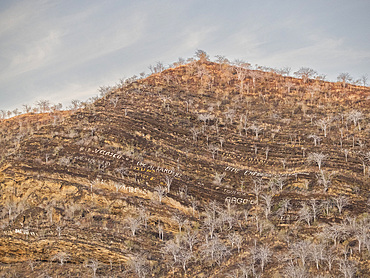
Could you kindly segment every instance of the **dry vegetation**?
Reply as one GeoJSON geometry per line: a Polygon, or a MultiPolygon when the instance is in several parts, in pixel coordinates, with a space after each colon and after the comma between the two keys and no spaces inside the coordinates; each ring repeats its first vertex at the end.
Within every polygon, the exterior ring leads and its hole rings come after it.
{"type": "Polygon", "coordinates": [[[341,82],[333,83],[299,73],[301,80],[273,71],[250,69],[249,65],[239,61],[233,64],[219,56],[218,63],[210,62],[202,52],[197,59],[165,69],[160,63],[151,68],[153,74],[145,78],[132,78],[113,87],[101,87],[101,97],[75,106],[71,111],[54,111],[41,114],[30,113],[4,120],[0,123],[0,228],[0,276],[5,277],[283,277],[369,277],[370,239],[369,233],[370,127],[370,88],[341,82]]]}

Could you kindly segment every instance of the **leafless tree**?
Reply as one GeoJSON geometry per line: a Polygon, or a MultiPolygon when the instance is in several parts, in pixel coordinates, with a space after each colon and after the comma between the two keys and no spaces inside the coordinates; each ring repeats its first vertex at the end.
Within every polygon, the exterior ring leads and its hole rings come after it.
{"type": "Polygon", "coordinates": [[[91,268],[93,271],[93,277],[96,277],[96,273],[99,268],[101,264],[98,260],[92,259],[94,260],[89,260],[91,261],[87,264],[86,265],[86,266],[91,268]]]}
{"type": "Polygon", "coordinates": [[[365,74],[361,76],[361,81],[363,86],[366,86],[367,84],[368,78],[369,77],[365,74]]]}
{"type": "Polygon", "coordinates": [[[315,263],[317,270],[319,269],[319,265],[322,260],[324,259],[325,246],[326,245],[322,244],[311,243],[310,248],[310,256],[311,258],[315,263]]]}
{"type": "Polygon", "coordinates": [[[25,113],[29,113],[32,109],[32,107],[28,105],[23,105],[24,114],[25,113]]]}
{"type": "Polygon", "coordinates": [[[203,244],[202,247],[202,253],[209,259],[213,262],[215,262],[220,266],[222,262],[228,255],[230,253],[226,245],[217,237],[216,237],[203,244]]]}
{"type": "Polygon", "coordinates": [[[128,260],[127,259],[127,264],[129,268],[129,272],[130,271],[134,273],[140,278],[144,278],[148,276],[150,272],[149,263],[145,257],[146,256],[140,255],[133,255],[135,256],[130,256],[128,260]]]}
{"type": "Polygon", "coordinates": [[[350,278],[355,277],[356,272],[357,270],[356,265],[353,261],[345,260],[340,260],[339,265],[339,270],[344,276],[344,278],[350,278]]]}
{"type": "Polygon", "coordinates": [[[27,262],[30,267],[32,271],[34,271],[35,263],[35,261],[31,259],[27,261],[27,262]]]}
{"type": "Polygon", "coordinates": [[[233,109],[228,109],[227,113],[226,111],[225,113],[226,121],[229,120],[231,125],[233,122],[233,120],[235,116],[235,110],[233,109]]]}
{"type": "Polygon", "coordinates": [[[249,127],[255,134],[255,139],[258,140],[260,132],[264,129],[263,128],[259,126],[254,123],[255,124],[253,124],[249,127]]]}
{"type": "Polygon", "coordinates": [[[322,237],[325,239],[331,239],[333,242],[335,247],[337,245],[338,239],[340,239],[346,233],[345,229],[346,228],[339,224],[331,224],[333,225],[324,226],[322,233],[322,237]]]}
{"type": "Polygon", "coordinates": [[[359,127],[359,131],[361,131],[361,127],[359,123],[360,120],[364,118],[364,116],[362,112],[358,110],[353,110],[349,112],[347,118],[348,121],[353,121],[354,125],[359,127]]]}
{"type": "Polygon", "coordinates": [[[287,93],[290,94],[291,88],[296,84],[290,81],[288,81],[285,83],[285,87],[287,88],[287,93]]]}
{"type": "Polygon", "coordinates": [[[332,269],[333,263],[337,260],[337,256],[334,250],[334,246],[333,248],[326,249],[326,250],[323,255],[323,258],[326,262],[328,266],[328,270],[331,271],[332,269]]]}
{"type": "Polygon", "coordinates": [[[225,138],[221,137],[219,138],[220,146],[221,150],[223,147],[224,141],[225,143],[225,138]]]}
{"type": "Polygon", "coordinates": [[[301,67],[298,71],[294,72],[294,75],[302,79],[303,83],[307,83],[308,79],[313,78],[317,73],[316,71],[310,68],[305,67],[301,67]]]}
{"type": "Polygon", "coordinates": [[[310,227],[313,216],[312,212],[309,206],[307,206],[304,202],[303,205],[301,209],[300,209],[298,213],[299,217],[299,219],[305,221],[310,227]]]}
{"type": "Polygon", "coordinates": [[[263,193],[262,198],[265,202],[265,215],[266,219],[267,219],[271,212],[271,209],[273,205],[273,202],[272,195],[268,194],[264,194],[263,193]]]}
{"type": "Polygon", "coordinates": [[[339,196],[333,198],[335,204],[338,209],[339,214],[341,214],[344,207],[348,205],[349,203],[348,199],[347,197],[343,195],[339,195],[339,196]]]}
{"type": "Polygon", "coordinates": [[[50,108],[50,101],[46,100],[40,100],[36,102],[36,105],[39,106],[40,112],[43,113],[47,112],[50,108]]]}
{"type": "Polygon", "coordinates": [[[350,74],[348,73],[342,73],[338,75],[337,80],[340,82],[342,82],[342,86],[345,87],[347,86],[345,85],[354,79],[350,76],[350,74]]]}
{"type": "Polygon", "coordinates": [[[332,121],[333,120],[328,117],[326,118],[324,118],[317,121],[316,124],[321,128],[324,133],[324,136],[326,139],[327,135],[327,131],[332,121]]]}
{"type": "Polygon", "coordinates": [[[65,252],[58,252],[57,254],[52,257],[52,261],[57,260],[59,261],[62,266],[70,257],[69,254],[68,254],[65,252]]]}
{"type": "Polygon", "coordinates": [[[173,176],[165,175],[164,177],[164,181],[167,187],[167,192],[170,192],[170,188],[173,180],[173,176]]]}
{"type": "Polygon", "coordinates": [[[197,142],[197,138],[200,132],[201,131],[197,128],[193,127],[189,130],[192,132],[193,140],[195,142],[197,142]]]}
{"type": "Polygon", "coordinates": [[[312,134],[308,136],[308,138],[312,138],[314,141],[314,145],[317,146],[318,142],[320,145],[321,138],[318,136],[314,134],[312,134]]]}
{"type": "Polygon", "coordinates": [[[186,233],[184,237],[184,242],[188,245],[190,252],[193,252],[193,248],[196,243],[199,242],[199,235],[197,231],[194,231],[190,229],[187,229],[186,233]]]}
{"type": "Polygon", "coordinates": [[[160,73],[161,72],[165,70],[165,68],[163,64],[163,63],[158,61],[155,66],[150,65],[149,67],[148,67],[152,74],[160,73]]]}
{"type": "Polygon", "coordinates": [[[190,251],[184,248],[181,248],[178,256],[178,260],[180,264],[181,264],[184,271],[186,274],[186,269],[188,262],[194,257],[193,252],[190,251]]]}
{"type": "Polygon", "coordinates": [[[266,154],[265,158],[267,161],[268,157],[268,156],[270,149],[269,147],[266,147],[265,152],[265,156],[266,154]]]}
{"type": "Polygon", "coordinates": [[[212,154],[212,158],[215,159],[215,155],[217,154],[219,150],[219,146],[215,144],[210,144],[208,147],[209,150],[212,154]]]}
{"type": "Polygon", "coordinates": [[[280,161],[283,165],[284,170],[286,168],[287,160],[285,157],[282,159],[280,159],[280,161]]]}
{"type": "Polygon", "coordinates": [[[336,172],[331,172],[323,170],[320,170],[319,173],[316,174],[317,180],[319,185],[322,185],[324,188],[324,192],[327,192],[329,187],[332,182],[333,178],[336,174],[336,172]]]}
{"type": "Polygon", "coordinates": [[[155,193],[157,198],[158,198],[159,203],[161,203],[163,198],[166,196],[167,192],[166,188],[161,186],[156,186],[154,190],[155,193]]]}
{"type": "Polygon", "coordinates": [[[259,196],[263,189],[264,185],[263,179],[261,178],[255,177],[257,178],[253,178],[253,182],[254,186],[252,190],[255,195],[257,206],[259,203],[259,196]]]}
{"type": "Polygon", "coordinates": [[[179,228],[179,232],[181,233],[182,229],[182,227],[188,223],[188,221],[186,217],[184,215],[176,213],[172,216],[172,220],[176,222],[177,223],[179,228]]]}
{"type": "Polygon", "coordinates": [[[130,216],[125,219],[125,222],[128,228],[131,230],[132,236],[134,236],[136,235],[136,231],[138,230],[142,223],[140,217],[134,217],[130,216]]]}
{"type": "Polygon", "coordinates": [[[194,102],[193,99],[189,99],[185,101],[185,102],[187,106],[187,112],[189,112],[189,108],[193,103],[194,102]]]}
{"type": "Polygon", "coordinates": [[[308,278],[309,276],[308,272],[305,267],[306,266],[300,265],[296,265],[292,262],[289,262],[288,266],[286,267],[284,272],[287,278],[308,278]]]}
{"type": "Polygon", "coordinates": [[[241,244],[243,241],[243,237],[239,234],[234,231],[234,232],[228,234],[227,237],[228,241],[231,243],[231,247],[234,248],[234,245],[236,245],[238,249],[238,253],[239,253],[241,245],[241,244]]]}
{"type": "Polygon", "coordinates": [[[319,203],[316,199],[312,199],[308,201],[310,202],[309,203],[311,207],[312,217],[313,215],[313,221],[315,222],[317,217],[320,212],[320,207],[319,203]]]}
{"type": "Polygon", "coordinates": [[[221,224],[221,222],[219,218],[216,218],[216,214],[209,210],[206,210],[206,213],[203,224],[206,230],[208,230],[211,240],[214,236],[215,231],[221,224]]]}
{"type": "Polygon", "coordinates": [[[302,264],[304,267],[310,254],[310,242],[307,240],[302,240],[304,241],[299,241],[292,244],[290,248],[292,255],[297,257],[300,258],[302,264]]]}
{"type": "Polygon", "coordinates": [[[126,167],[122,166],[120,167],[115,169],[115,173],[116,172],[120,174],[122,179],[127,176],[128,176],[128,169],[126,167]]]}
{"type": "Polygon", "coordinates": [[[261,74],[257,71],[249,71],[249,75],[252,79],[252,84],[254,89],[255,87],[255,82],[257,78],[261,77],[261,74]]]}
{"type": "Polygon", "coordinates": [[[269,261],[271,259],[272,251],[268,245],[261,245],[263,246],[259,246],[257,250],[257,259],[260,261],[262,273],[264,271],[264,267],[269,261]]]}
{"type": "Polygon", "coordinates": [[[307,158],[308,162],[315,162],[318,166],[320,171],[324,160],[327,158],[327,155],[326,155],[321,152],[322,153],[310,153],[307,158]]]}

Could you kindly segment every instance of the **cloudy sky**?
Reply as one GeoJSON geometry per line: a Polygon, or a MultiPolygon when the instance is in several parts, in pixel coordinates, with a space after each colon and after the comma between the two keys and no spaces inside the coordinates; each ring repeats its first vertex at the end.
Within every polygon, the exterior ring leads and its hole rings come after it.
{"type": "Polygon", "coordinates": [[[148,73],[148,66],[160,61],[166,64],[174,63],[180,57],[187,58],[192,57],[197,49],[205,50],[213,59],[215,55],[223,55],[232,60],[238,58],[250,63],[279,68],[289,65],[295,72],[300,66],[310,67],[322,74],[326,74],[328,80],[335,80],[339,73],[349,72],[355,79],[370,73],[370,1],[366,0],[279,0],[222,0],[77,0],[0,0],[0,110],[22,109],[22,104],[34,105],[37,100],[45,99],[55,103],[62,102],[66,107],[72,99],[85,100],[89,97],[97,95],[99,86],[115,84],[121,78],[126,78],[144,71],[148,73]]]}

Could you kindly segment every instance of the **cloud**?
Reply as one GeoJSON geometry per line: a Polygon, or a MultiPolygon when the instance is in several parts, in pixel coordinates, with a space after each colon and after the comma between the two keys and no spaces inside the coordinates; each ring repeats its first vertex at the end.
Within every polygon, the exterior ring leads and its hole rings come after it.
{"type": "Polygon", "coordinates": [[[9,64],[6,70],[6,73],[1,75],[0,79],[7,79],[18,76],[18,75],[32,70],[37,69],[44,65],[46,65],[52,56],[56,55],[55,51],[60,44],[60,33],[56,30],[51,30],[47,36],[39,40],[35,41],[29,43],[27,48],[23,49],[23,51],[14,55],[11,59],[9,64]]]}

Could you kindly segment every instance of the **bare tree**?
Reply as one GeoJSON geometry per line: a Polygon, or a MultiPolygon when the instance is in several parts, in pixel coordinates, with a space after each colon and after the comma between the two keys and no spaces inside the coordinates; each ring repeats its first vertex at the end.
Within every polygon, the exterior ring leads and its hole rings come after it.
{"type": "Polygon", "coordinates": [[[259,259],[261,266],[262,273],[264,271],[264,267],[269,260],[271,259],[272,251],[269,247],[268,245],[263,245],[258,247],[257,259],[259,259]]]}
{"type": "Polygon", "coordinates": [[[310,248],[310,256],[315,263],[317,270],[319,269],[319,265],[322,260],[324,259],[325,246],[326,245],[322,244],[311,243],[310,248]]]}
{"type": "Polygon", "coordinates": [[[362,112],[358,110],[353,110],[349,112],[347,118],[348,121],[353,121],[354,125],[359,127],[359,131],[361,131],[361,127],[359,123],[361,119],[363,119],[364,116],[362,112]]]}
{"type": "Polygon", "coordinates": [[[334,251],[334,247],[332,248],[326,249],[326,250],[323,255],[323,260],[327,262],[329,271],[333,270],[332,269],[333,264],[336,259],[337,261],[337,256],[335,252],[334,251]]]}
{"type": "Polygon", "coordinates": [[[369,77],[365,74],[361,76],[361,81],[363,86],[366,86],[367,84],[368,78],[369,77]]]}
{"type": "Polygon", "coordinates": [[[311,205],[311,210],[313,218],[314,223],[315,222],[317,217],[320,212],[320,206],[317,200],[316,199],[312,199],[309,201],[310,207],[311,205]]]}
{"type": "Polygon", "coordinates": [[[126,167],[122,166],[120,167],[115,169],[115,173],[116,172],[120,174],[122,179],[127,176],[128,176],[128,169],[126,167]]]}
{"type": "Polygon", "coordinates": [[[337,80],[340,82],[342,82],[342,86],[345,87],[347,86],[345,85],[354,79],[350,76],[350,74],[348,73],[342,73],[338,75],[337,80]]]}
{"type": "Polygon", "coordinates": [[[314,144],[316,147],[319,142],[320,144],[321,138],[320,137],[314,134],[312,134],[308,136],[308,138],[312,138],[314,140],[314,144]]]}
{"type": "Polygon", "coordinates": [[[259,133],[263,130],[263,128],[255,124],[253,124],[249,127],[255,134],[255,138],[257,141],[259,137],[259,133]]]}
{"type": "Polygon", "coordinates": [[[159,203],[161,203],[163,198],[166,196],[167,192],[166,188],[161,186],[156,186],[154,190],[155,193],[157,198],[158,198],[159,203]]]}
{"type": "Polygon", "coordinates": [[[159,73],[165,70],[165,68],[162,62],[158,61],[155,66],[150,65],[149,67],[148,67],[152,74],[153,74],[159,73]]]}
{"type": "Polygon", "coordinates": [[[356,265],[353,261],[345,260],[340,260],[339,265],[339,270],[344,276],[344,278],[350,278],[355,277],[356,272],[357,270],[356,265]]]}
{"type": "Polygon", "coordinates": [[[173,180],[173,176],[165,175],[164,180],[165,183],[167,187],[167,192],[170,192],[170,188],[173,180]]]}
{"type": "Polygon", "coordinates": [[[172,216],[172,220],[176,222],[177,223],[179,228],[179,232],[181,233],[182,229],[182,227],[188,223],[188,221],[185,216],[184,216],[180,214],[177,213],[172,216]]]}
{"type": "Polygon", "coordinates": [[[50,108],[50,101],[46,100],[40,100],[36,102],[36,105],[39,106],[40,112],[43,113],[47,112],[50,108]]]}
{"type": "Polygon", "coordinates": [[[268,156],[270,149],[269,147],[266,147],[265,152],[265,156],[266,154],[265,159],[266,161],[268,158],[268,156]]]}
{"type": "Polygon", "coordinates": [[[310,153],[307,158],[308,162],[315,162],[318,166],[320,171],[321,169],[321,167],[323,162],[327,157],[327,155],[326,155],[321,152],[322,153],[310,153]]]}
{"type": "Polygon", "coordinates": [[[215,155],[218,153],[219,149],[218,145],[214,144],[210,144],[208,147],[209,150],[212,154],[212,158],[215,159],[215,155]]]}
{"type": "Polygon", "coordinates": [[[228,255],[230,253],[226,245],[217,237],[214,237],[216,238],[210,240],[204,244],[202,246],[202,253],[209,259],[213,262],[215,262],[220,266],[222,262],[228,255]]]}
{"type": "Polygon", "coordinates": [[[293,262],[289,262],[288,266],[286,267],[284,272],[287,278],[308,278],[309,276],[308,272],[305,267],[306,266],[298,265],[299,264],[295,265],[293,262]]]}
{"type": "Polygon", "coordinates": [[[320,170],[316,175],[318,182],[318,184],[323,186],[324,188],[324,192],[327,192],[329,187],[332,182],[333,177],[336,175],[336,172],[331,172],[323,170],[320,170]]]}
{"type": "Polygon", "coordinates": [[[93,277],[96,277],[96,272],[100,266],[101,265],[99,261],[94,259],[92,260],[90,260],[90,261],[86,266],[91,268],[93,271],[93,277]]]}
{"type": "Polygon", "coordinates": [[[303,83],[307,83],[307,82],[310,78],[314,78],[313,77],[318,74],[317,73],[316,71],[310,68],[305,67],[301,67],[298,71],[294,72],[294,75],[302,79],[303,83]]]}
{"type": "Polygon", "coordinates": [[[317,125],[321,128],[324,133],[324,136],[326,139],[327,135],[327,131],[329,127],[329,126],[332,121],[329,117],[325,118],[324,118],[317,121],[316,124],[317,125]]]}
{"type": "Polygon", "coordinates": [[[298,213],[299,217],[299,220],[302,220],[306,222],[309,226],[311,225],[311,221],[313,217],[312,211],[311,211],[310,207],[303,203],[303,205],[301,209],[300,209],[298,213]]]}
{"type": "Polygon", "coordinates": [[[52,257],[52,261],[57,260],[59,261],[62,266],[70,257],[66,252],[58,252],[57,254],[52,257]]]}
{"type": "Polygon", "coordinates": [[[339,195],[339,196],[333,198],[335,204],[338,209],[339,214],[341,214],[344,207],[348,205],[349,203],[348,199],[347,197],[343,195],[339,195]]]}
{"type": "Polygon", "coordinates": [[[310,242],[307,240],[302,240],[304,241],[299,241],[292,244],[290,248],[292,255],[297,257],[300,258],[302,264],[304,267],[310,254],[310,242]]]}
{"type": "Polygon", "coordinates": [[[265,215],[266,219],[267,219],[271,212],[271,209],[273,205],[273,202],[272,195],[268,194],[264,194],[263,196],[262,194],[262,197],[265,202],[265,215]]]}
{"type": "Polygon", "coordinates": [[[259,196],[262,191],[264,186],[264,182],[263,182],[262,178],[257,178],[259,177],[255,178],[254,177],[253,182],[254,186],[252,190],[255,195],[256,201],[257,206],[259,203],[259,196]]]}
{"type": "Polygon", "coordinates": [[[133,255],[135,256],[130,256],[128,260],[127,259],[127,264],[129,268],[129,272],[130,271],[134,273],[140,278],[144,278],[149,275],[150,270],[148,261],[147,260],[143,255],[133,255]]]}
{"type": "Polygon", "coordinates": [[[130,216],[125,219],[125,222],[128,228],[131,230],[132,236],[134,236],[136,235],[136,231],[138,230],[142,223],[141,219],[138,217],[134,217],[130,216]]]}
{"type": "Polygon", "coordinates": [[[189,130],[192,132],[193,140],[195,142],[197,142],[197,138],[200,132],[201,131],[197,128],[193,127],[189,130]]]}

